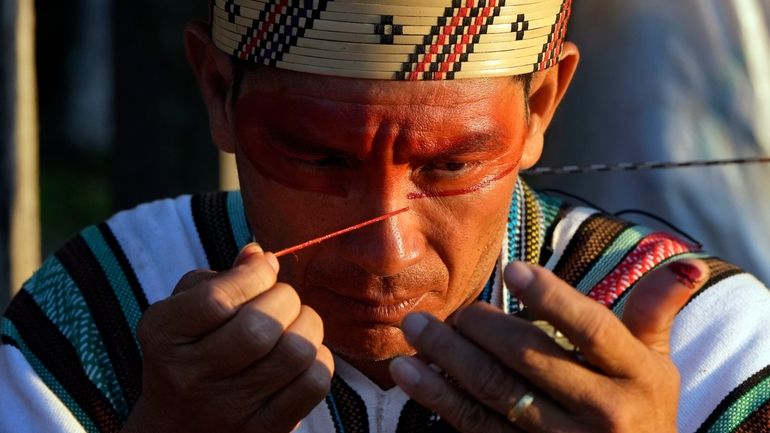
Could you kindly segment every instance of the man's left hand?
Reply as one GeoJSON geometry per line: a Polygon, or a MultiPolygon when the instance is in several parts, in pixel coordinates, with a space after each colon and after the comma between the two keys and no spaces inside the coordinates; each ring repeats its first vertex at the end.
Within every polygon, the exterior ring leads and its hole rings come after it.
{"type": "Polygon", "coordinates": [[[506,271],[506,284],[537,318],[548,321],[579,348],[579,355],[564,350],[531,322],[505,314],[489,305],[478,303],[462,309],[446,324],[424,313],[415,313],[404,319],[403,330],[408,340],[418,351],[420,358],[398,358],[391,363],[391,372],[396,383],[415,400],[438,414],[463,433],[520,432],[675,432],[679,392],[679,374],[669,355],[670,331],[677,313],[708,278],[708,267],[701,261],[687,260],[660,268],[644,278],[629,298],[622,321],[616,318],[610,310],[578,292],[547,270],[518,262],[510,265],[506,271]],[[434,364],[446,373],[451,379],[427,365],[423,360],[434,364]]]}

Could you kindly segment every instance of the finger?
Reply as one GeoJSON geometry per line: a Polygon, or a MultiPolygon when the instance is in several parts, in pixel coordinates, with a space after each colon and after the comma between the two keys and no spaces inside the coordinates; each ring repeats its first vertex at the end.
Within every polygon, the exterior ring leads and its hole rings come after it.
{"type": "MultiPolygon", "coordinates": [[[[598,393],[609,390],[615,385],[610,380],[578,363],[573,355],[560,347],[547,335],[530,322],[508,315],[488,304],[476,303],[457,312],[454,317],[454,324],[458,332],[495,357],[504,366],[518,373],[572,412],[577,413],[598,393]]],[[[477,358],[458,356],[460,365],[464,365],[479,377],[486,369],[477,358]]],[[[500,386],[501,381],[489,376],[483,382],[494,384],[489,386],[500,386]]],[[[562,419],[563,424],[569,423],[567,419],[562,419]]]]}
{"type": "Polygon", "coordinates": [[[623,316],[623,322],[633,335],[649,348],[660,354],[668,355],[670,351],[670,334],[676,315],[709,278],[710,271],[707,265],[699,260],[683,260],[673,262],[657,269],[643,278],[633,290],[627,302],[623,316]]]}
{"type": "Polygon", "coordinates": [[[255,428],[251,431],[268,432],[284,432],[292,430],[304,418],[326,397],[330,389],[334,368],[334,361],[331,353],[326,346],[319,346],[318,355],[313,364],[298,376],[294,381],[272,396],[254,417],[253,422],[255,428]]]}
{"type": "Polygon", "coordinates": [[[178,295],[178,294],[188,290],[202,283],[215,277],[219,273],[209,270],[195,270],[187,273],[181,278],[172,292],[172,296],[178,295]]]}
{"type": "Polygon", "coordinates": [[[261,394],[270,395],[285,387],[304,371],[311,366],[318,356],[318,352],[323,340],[323,324],[317,313],[309,307],[302,305],[302,311],[295,321],[280,338],[277,344],[269,354],[242,372],[231,377],[234,384],[251,382],[255,384],[261,394]]]}
{"type": "Polygon", "coordinates": [[[250,243],[242,252],[235,266],[229,270],[197,282],[192,286],[188,286],[195,278],[191,277],[180,282],[177,294],[160,303],[158,309],[162,308],[164,319],[163,328],[166,333],[182,337],[198,337],[220,326],[235,315],[242,305],[268,290],[276,283],[278,269],[275,258],[271,253],[264,254],[259,246],[250,243]]]}
{"type": "Polygon", "coordinates": [[[222,326],[193,344],[191,357],[204,360],[207,370],[203,375],[208,378],[215,377],[221,378],[229,376],[242,370],[266,356],[276,345],[283,334],[300,317],[301,307],[300,298],[292,287],[278,282],[271,290],[260,295],[240,308],[235,317],[222,326]]]}
{"type": "Polygon", "coordinates": [[[611,376],[628,377],[636,375],[645,366],[638,361],[648,354],[647,350],[613,314],[610,310],[579,292],[544,268],[519,262],[513,262],[505,270],[505,280],[508,287],[527,307],[539,319],[546,320],[562,333],[578,348],[589,363],[611,376]]]}
{"type": "MultiPolygon", "coordinates": [[[[498,358],[478,347],[443,323],[423,313],[409,315],[404,321],[403,328],[408,340],[420,353],[425,355],[461,384],[466,392],[488,407],[505,416],[512,407],[511,398],[518,399],[533,386],[501,363],[498,358]]],[[[533,329],[545,337],[544,344],[556,346],[555,355],[562,361],[550,363],[554,369],[568,367],[567,373],[554,371],[549,373],[562,375],[564,382],[552,385],[561,396],[573,403],[578,396],[573,394],[585,395],[596,390],[597,384],[587,381],[586,375],[595,382],[601,378],[567,359],[566,353],[561,350],[540,331],[533,329]],[[565,389],[569,383],[576,384],[571,389],[565,389]]],[[[572,424],[564,411],[558,408],[548,399],[539,400],[538,413],[548,413],[549,431],[568,429],[572,424]]],[[[496,342],[497,351],[528,351],[518,346],[526,342],[501,340],[496,342]],[[512,343],[504,348],[499,346],[512,343]]],[[[521,328],[534,327],[518,319],[514,319],[521,328]]],[[[539,382],[535,382],[539,388],[544,389],[539,382]]],[[[536,420],[529,419],[531,427],[536,420]]],[[[543,361],[548,362],[547,357],[542,357],[543,361]]]]}
{"type": "Polygon", "coordinates": [[[435,411],[447,422],[460,431],[467,433],[520,432],[515,425],[498,413],[469,396],[451,384],[443,377],[416,358],[401,357],[393,360],[389,367],[391,375],[398,386],[413,399],[425,407],[435,411]]]}

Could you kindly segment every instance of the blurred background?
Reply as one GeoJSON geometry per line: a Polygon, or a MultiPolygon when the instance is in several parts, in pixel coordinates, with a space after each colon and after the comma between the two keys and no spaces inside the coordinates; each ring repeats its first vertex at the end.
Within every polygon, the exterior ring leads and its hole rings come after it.
{"type": "MultiPolygon", "coordinates": [[[[118,210],[129,208],[143,202],[193,191],[215,190],[218,186],[217,153],[209,138],[207,118],[192,74],[187,66],[182,45],[183,26],[191,19],[207,20],[207,2],[181,0],[114,2],[98,0],[76,0],[54,3],[25,0],[1,0],[2,30],[0,38],[1,86],[2,175],[0,237],[0,310],[4,307],[9,291],[18,289],[18,282],[11,283],[9,253],[9,215],[20,207],[21,197],[13,197],[12,185],[18,186],[19,166],[12,161],[25,158],[35,144],[29,133],[21,143],[13,136],[20,134],[19,119],[13,118],[18,105],[37,101],[39,125],[39,212],[41,232],[39,240],[28,226],[22,229],[34,245],[27,245],[28,249],[40,248],[39,257],[46,257],[85,226],[104,220],[118,210]],[[28,36],[34,37],[31,68],[16,70],[26,53],[15,49],[26,42],[28,36]],[[35,72],[37,96],[28,94],[17,83],[35,72]]],[[[24,251],[15,255],[25,262],[34,261],[34,252],[24,251]]],[[[28,210],[21,219],[33,217],[28,210]]]]}
{"type": "MultiPolygon", "coordinates": [[[[114,213],[146,201],[197,191],[214,190],[220,186],[218,156],[209,136],[205,111],[183,54],[182,30],[188,20],[207,18],[206,2],[183,0],[115,2],[87,0],[47,3],[24,0],[1,0],[0,5],[0,287],[0,308],[43,258],[85,226],[102,221],[114,213]]],[[[722,158],[770,155],[770,0],[575,0],[570,38],[579,44],[584,57],[577,78],[549,135],[542,165],[555,165],[722,158]]],[[[528,179],[537,187],[567,190],[613,212],[630,207],[654,212],[693,235],[709,249],[770,281],[770,166],[745,166],[663,172],[578,175],[528,179]]]]}

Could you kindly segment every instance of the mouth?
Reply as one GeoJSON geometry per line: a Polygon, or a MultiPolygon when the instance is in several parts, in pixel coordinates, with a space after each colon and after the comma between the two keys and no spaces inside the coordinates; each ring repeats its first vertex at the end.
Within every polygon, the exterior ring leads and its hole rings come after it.
{"type": "Polygon", "coordinates": [[[344,314],[345,318],[352,321],[380,325],[399,325],[406,315],[413,311],[428,294],[428,292],[413,297],[380,299],[361,297],[353,297],[341,294],[334,291],[326,290],[335,300],[340,307],[337,313],[344,314]]]}

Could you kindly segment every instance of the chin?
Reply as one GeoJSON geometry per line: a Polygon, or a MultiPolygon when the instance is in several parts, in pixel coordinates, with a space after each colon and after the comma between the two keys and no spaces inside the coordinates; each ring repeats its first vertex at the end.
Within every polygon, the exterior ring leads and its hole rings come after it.
{"type": "Polygon", "coordinates": [[[399,356],[415,355],[415,351],[406,341],[401,331],[398,327],[390,325],[371,328],[352,329],[351,325],[345,329],[327,330],[325,344],[336,354],[350,360],[371,361],[384,361],[399,356]]]}

